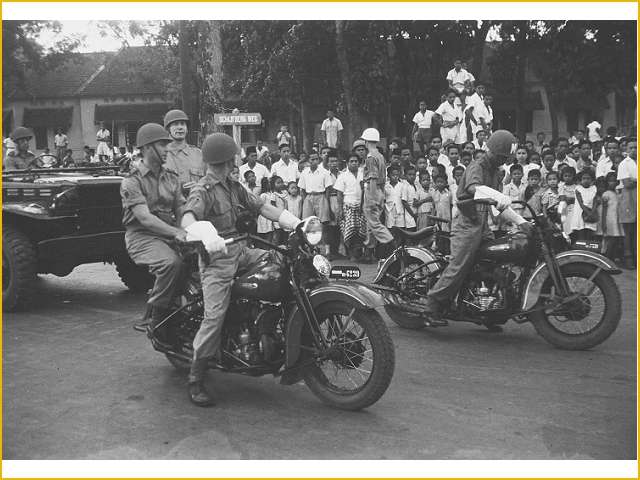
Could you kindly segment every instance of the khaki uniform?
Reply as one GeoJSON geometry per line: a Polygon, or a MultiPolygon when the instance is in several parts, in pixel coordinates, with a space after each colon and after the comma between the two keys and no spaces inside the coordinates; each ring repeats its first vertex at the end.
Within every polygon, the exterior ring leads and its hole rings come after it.
{"type": "Polygon", "coordinates": [[[178,174],[181,186],[190,182],[197,182],[205,175],[206,167],[202,159],[202,153],[200,149],[194,146],[186,144],[179,146],[174,142],[168,143],[168,153],[164,168],[172,170],[178,174]]]}
{"type": "Polygon", "coordinates": [[[363,172],[364,188],[364,194],[363,213],[370,233],[367,246],[371,247],[375,247],[375,240],[381,243],[388,243],[392,241],[393,237],[389,230],[385,227],[381,221],[381,216],[384,209],[385,198],[384,189],[386,182],[386,163],[384,157],[379,153],[375,154],[368,153],[366,158],[363,172]],[[369,180],[376,179],[376,188],[372,189],[369,180]]]}
{"type": "MultiPolygon", "coordinates": [[[[483,241],[493,238],[493,234],[489,228],[488,221],[488,206],[471,204],[458,205],[458,209],[452,220],[450,239],[451,258],[449,264],[436,283],[428,293],[428,298],[434,300],[440,304],[451,301],[459,290],[475,261],[475,255],[483,241]]],[[[486,158],[480,161],[473,160],[465,170],[461,178],[456,194],[458,201],[472,198],[467,189],[473,185],[484,185],[497,189],[497,171],[486,158]]]]}
{"type": "MultiPolygon", "coordinates": [[[[220,347],[220,335],[225,315],[230,302],[232,282],[239,271],[246,270],[264,254],[264,250],[248,248],[245,242],[229,245],[227,253],[219,252],[211,255],[209,265],[205,266],[201,261],[200,270],[204,301],[204,318],[193,342],[194,361],[214,356],[220,347]]],[[[236,220],[241,213],[249,211],[257,216],[264,202],[249,192],[238,182],[230,180],[219,180],[207,173],[191,190],[184,211],[192,213],[198,221],[211,221],[221,237],[228,238],[238,234],[236,227],[236,220]]],[[[200,380],[190,376],[190,381],[200,380]]]]}
{"type": "Polygon", "coordinates": [[[121,194],[123,206],[123,224],[126,228],[125,241],[128,253],[136,264],[148,266],[156,279],[148,300],[151,305],[164,308],[169,307],[178,285],[182,261],[170,245],[171,239],[151,232],[141,225],[135,217],[132,210],[136,205],[147,205],[150,212],[171,226],[176,226],[185,202],[178,177],[175,172],[162,168],[157,178],[144,163],[140,162],[131,175],[123,180],[121,186],[121,194]]]}
{"type": "Polygon", "coordinates": [[[5,171],[14,170],[20,170],[32,168],[37,168],[36,156],[30,151],[25,152],[23,153],[16,150],[12,150],[7,153],[5,159],[3,168],[5,171]]]}

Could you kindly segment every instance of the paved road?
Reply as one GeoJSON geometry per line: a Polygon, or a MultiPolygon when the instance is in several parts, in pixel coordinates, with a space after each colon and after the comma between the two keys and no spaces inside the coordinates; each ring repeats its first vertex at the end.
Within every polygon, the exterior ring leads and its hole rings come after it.
{"type": "Polygon", "coordinates": [[[4,315],[3,459],[634,459],[636,455],[636,273],[626,272],[618,278],[624,297],[624,316],[618,331],[604,344],[590,352],[565,352],[552,348],[534,333],[532,326],[509,324],[503,334],[493,334],[475,326],[455,325],[435,331],[405,331],[391,324],[398,362],[390,389],[378,403],[363,413],[340,412],[322,405],[302,384],[284,388],[268,377],[256,379],[213,372],[208,383],[216,386],[219,407],[203,410],[187,402],[186,381],[131,326],[144,304],[144,296],[127,293],[110,266],[85,265],[63,280],[49,275],[38,280],[40,295],[30,312],[4,315]]]}

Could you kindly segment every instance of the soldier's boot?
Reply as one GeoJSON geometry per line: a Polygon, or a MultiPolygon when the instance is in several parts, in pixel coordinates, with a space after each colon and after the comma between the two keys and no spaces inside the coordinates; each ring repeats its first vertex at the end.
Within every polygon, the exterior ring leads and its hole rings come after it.
{"type": "Polygon", "coordinates": [[[202,359],[194,360],[192,363],[189,375],[188,392],[190,401],[196,405],[202,407],[214,406],[216,402],[212,395],[207,390],[204,384],[204,379],[207,368],[208,359],[202,359]]]}
{"type": "Polygon", "coordinates": [[[169,314],[170,310],[164,307],[152,306],[151,309],[151,316],[150,321],[147,327],[147,334],[148,338],[157,343],[161,348],[168,349],[172,348],[171,344],[168,338],[167,328],[166,324],[159,327],[158,326],[169,314]]]}

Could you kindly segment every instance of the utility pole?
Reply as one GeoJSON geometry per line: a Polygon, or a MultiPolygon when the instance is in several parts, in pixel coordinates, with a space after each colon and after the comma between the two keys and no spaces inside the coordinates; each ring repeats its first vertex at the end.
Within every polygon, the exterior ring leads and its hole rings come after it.
{"type": "Polygon", "coordinates": [[[181,97],[183,110],[191,120],[192,130],[199,130],[199,119],[195,118],[193,109],[194,105],[193,98],[192,71],[189,44],[190,40],[188,20],[179,20],[179,57],[182,93],[181,97]]]}

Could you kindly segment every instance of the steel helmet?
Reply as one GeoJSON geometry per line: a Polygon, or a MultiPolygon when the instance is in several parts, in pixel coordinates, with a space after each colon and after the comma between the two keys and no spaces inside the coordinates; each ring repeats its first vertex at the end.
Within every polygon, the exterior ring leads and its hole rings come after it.
{"type": "Polygon", "coordinates": [[[507,156],[512,153],[512,150],[517,141],[514,135],[510,132],[506,130],[498,130],[493,132],[487,141],[487,146],[490,152],[497,156],[507,156]]]}
{"type": "Polygon", "coordinates": [[[140,148],[146,145],[159,141],[163,141],[171,142],[172,140],[165,128],[156,123],[146,123],[139,128],[136,138],[136,146],[140,148]]]}
{"type": "Polygon", "coordinates": [[[366,141],[375,142],[379,142],[380,140],[380,134],[378,130],[374,128],[368,128],[363,131],[363,132],[361,136],[361,139],[366,141]]]}
{"type": "Polygon", "coordinates": [[[171,123],[178,121],[182,121],[189,122],[189,118],[184,111],[178,109],[174,109],[167,112],[164,117],[164,128],[167,129],[171,123]]]}
{"type": "Polygon", "coordinates": [[[359,147],[364,147],[365,145],[365,141],[362,139],[358,139],[353,142],[353,144],[352,149],[354,150],[359,147]]]}
{"type": "Polygon", "coordinates": [[[10,135],[11,140],[15,142],[16,141],[20,139],[27,138],[29,139],[33,137],[33,134],[30,129],[26,128],[27,127],[20,126],[13,130],[10,135]]]}
{"type": "Polygon", "coordinates": [[[235,155],[240,153],[240,149],[231,136],[221,133],[214,133],[207,136],[204,141],[201,148],[203,161],[208,164],[216,164],[225,163],[233,159],[235,155]]]}

